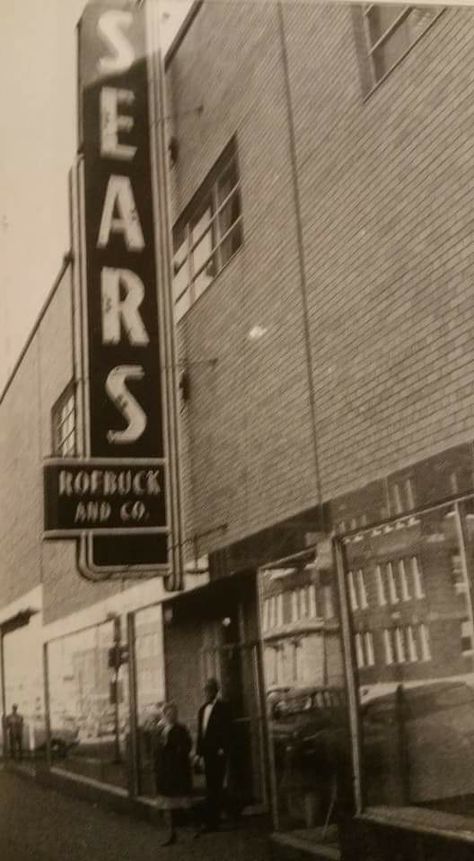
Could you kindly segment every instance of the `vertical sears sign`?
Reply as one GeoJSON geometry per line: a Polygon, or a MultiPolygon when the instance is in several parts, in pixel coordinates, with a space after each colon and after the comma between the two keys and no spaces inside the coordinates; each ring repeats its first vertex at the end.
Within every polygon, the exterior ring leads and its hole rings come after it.
{"type": "MultiPolygon", "coordinates": [[[[157,284],[158,279],[151,174],[149,96],[144,6],[131,8],[117,2],[116,6],[88,5],[79,24],[79,132],[78,193],[80,251],[82,403],[85,459],[105,467],[98,486],[104,487],[104,472],[122,463],[132,488],[122,532],[107,533],[107,524],[82,523],[82,541],[88,567],[95,570],[168,568],[167,475],[165,455],[164,388],[161,371],[163,358],[157,284]],[[154,487],[155,499],[133,498],[134,488],[154,487]],[[141,477],[134,480],[134,464],[141,477]],[[156,497],[157,487],[160,494],[159,506],[156,497]]],[[[79,483],[75,478],[69,485],[74,493],[79,483]]]]}

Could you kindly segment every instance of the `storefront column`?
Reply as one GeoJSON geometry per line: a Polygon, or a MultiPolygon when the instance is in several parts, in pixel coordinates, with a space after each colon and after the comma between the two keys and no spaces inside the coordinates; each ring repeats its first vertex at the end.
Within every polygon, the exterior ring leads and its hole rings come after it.
{"type": "Polygon", "coordinates": [[[48,648],[48,644],[44,642],[43,647],[44,687],[45,721],[46,762],[48,769],[52,765],[51,744],[50,704],[49,681],[48,648]]]}
{"type": "Polygon", "coordinates": [[[135,797],[140,794],[139,765],[138,758],[139,754],[137,740],[138,729],[137,712],[137,674],[135,644],[135,617],[132,612],[127,615],[127,633],[128,655],[129,679],[129,724],[130,728],[129,732],[130,746],[129,754],[130,758],[130,774],[129,793],[131,797],[135,797]]]}
{"type": "Polygon", "coordinates": [[[472,579],[470,575],[467,551],[465,529],[460,508],[460,502],[455,502],[454,509],[456,528],[458,539],[461,565],[463,578],[465,587],[466,601],[466,607],[472,631],[474,632],[474,617],[472,591],[472,579]]]}
{"type": "Polygon", "coordinates": [[[350,617],[349,616],[345,574],[346,568],[344,545],[340,539],[335,538],[333,542],[336,565],[340,615],[342,634],[342,645],[344,661],[347,700],[353,772],[353,780],[354,802],[357,811],[362,810],[361,759],[360,726],[358,704],[357,682],[355,674],[356,663],[355,659],[350,617]]]}

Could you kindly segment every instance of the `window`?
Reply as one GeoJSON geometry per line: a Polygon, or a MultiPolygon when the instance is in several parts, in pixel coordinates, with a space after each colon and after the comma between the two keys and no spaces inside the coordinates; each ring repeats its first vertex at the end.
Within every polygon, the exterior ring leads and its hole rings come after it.
{"type": "Polygon", "coordinates": [[[351,571],[348,572],[348,584],[350,605],[352,610],[365,609],[369,606],[368,604],[367,593],[363,569],[359,569],[355,572],[351,571]]]}
{"type": "Polygon", "coordinates": [[[375,573],[376,575],[376,580],[378,600],[380,606],[385,606],[387,602],[386,595],[385,587],[382,570],[379,564],[378,566],[377,564],[375,573]]]}
{"type": "Polygon", "coordinates": [[[173,294],[176,320],[180,319],[207,288],[242,244],[242,222],[239,174],[235,142],[232,141],[175,226],[173,234],[174,255],[173,266],[173,294]]]}
{"type": "Polygon", "coordinates": [[[363,572],[360,568],[357,573],[358,590],[359,594],[360,606],[363,609],[367,608],[368,606],[367,594],[365,584],[363,572]]]}
{"type": "Polygon", "coordinates": [[[421,642],[421,648],[422,660],[427,661],[431,660],[431,650],[430,645],[429,632],[427,626],[422,623],[419,627],[420,638],[421,642]]]}
{"type": "Polygon", "coordinates": [[[405,641],[403,629],[396,627],[394,633],[396,663],[404,663],[406,659],[405,641]]]}
{"type": "Polygon", "coordinates": [[[460,553],[453,553],[451,556],[451,574],[455,592],[459,594],[467,591],[462,558],[460,553]]]}
{"type": "Polygon", "coordinates": [[[368,631],[355,634],[355,643],[356,659],[358,668],[361,669],[373,666],[375,662],[374,655],[373,640],[373,636],[371,632],[368,631]]]}
{"type": "Polygon", "coordinates": [[[410,594],[408,586],[407,572],[406,571],[404,559],[400,559],[398,563],[399,575],[401,590],[402,600],[406,601],[410,600],[410,594]]]}
{"type": "Polygon", "coordinates": [[[394,663],[394,656],[392,640],[392,632],[385,628],[384,633],[385,661],[388,666],[394,663]]]}
{"type": "Polygon", "coordinates": [[[70,384],[65,390],[53,407],[52,412],[52,421],[53,453],[57,456],[66,457],[76,455],[76,413],[74,385],[70,384]]]}
{"type": "Polygon", "coordinates": [[[396,627],[384,630],[385,661],[387,665],[395,664],[413,663],[430,660],[431,656],[429,641],[429,636],[427,627],[423,624],[417,625],[412,624],[402,627],[396,627]]]}
{"type": "Polygon", "coordinates": [[[316,597],[316,590],[314,585],[310,585],[308,588],[309,592],[309,614],[310,618],[317,618],[316,597]]]}
{"type": "Polygon", "coordinates": [[[399,602],[399,598],[393,565],[391,561],[386,566],[388,583],[389,587],[390,603],[394,604],[399,602]]]}
{"type": "Polygon", "coordinates": [[[433,6],[418,7],[414,6],[369,3],[364,5],[363,12],[372,83],[374,85],[380,81],[398,62],[424,33],[442,10],[441,7],[433,6]]]}
{"type": "Polygon", "coordinates": [[[414,592],[415,598],[420,599],[424,598],[425,596],[422,574],[418,558],[415,556],[411,558],[411,566],[413,581],[414,592]]]}
{"type": "Polygon", "coordinates": [[[408,625],[406,629],[408,660],[411,662],[418,662],[418,651],[417,644],[414,627],[412,625],[408,625]]]}
{"type": "Polygon", "coordinates": [[[357,610],[358,606],[357,595],[355,585],[354,574],[351,570],[348,573],[348,585],[350,605],[352,610],[357,610]]]}
{"type": "Polygon", "coordinates": [[[270,604],[269,613],[269,627],[273,628],[277,625],[276,614],[276,599],[273,595],[269,600],[270,604]]]}
{"type": "Polygon", "coordinates": [[[291,618],[294,623],[298,620],[298,591],[294,590],[291,594],[291,618]]]}
{"type": "Polygon", "coordinates": [[[321,588],[324,611],[324,618],[327,619],[333,618],[335,614],[334,609],[333,594],[331,585],[325,585],[321,588]]]}
{"type": "Polygon", "coordinates": [[[279,627],[283,624],[283,593],[279,593],[276,597],[276,623],[279,627]]]}

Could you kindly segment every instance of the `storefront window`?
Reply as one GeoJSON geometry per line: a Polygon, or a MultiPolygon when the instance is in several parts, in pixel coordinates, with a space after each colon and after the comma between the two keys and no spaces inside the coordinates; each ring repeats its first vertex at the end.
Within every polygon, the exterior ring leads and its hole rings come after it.
{"type": "MultiPolygon", "coordinates": [[[[3,636],[4,669],[4,683],[6,716],[11,713],[13,705],[17,705],[19,714],[23,717],[23,727],[22,750],[23,755],[33,757],[41,756],[45,750],[46,735],[41,640],[41,615],[37,614],[31,617],[29,623],[8,633],[3,636]]],[[[6,752],[10,752],[6,743],[6,752]]]]}
{"type": "MultiPolygon", "coordinates": [[[[339,791],[340,760],[348,750],[341,637],[333,572],[319,572],[315,563],[315,553],[311,552],[301,557],[261,569],[259,573],[260,612],[266,698],[272,771],[274,821],[277,828],[296,832],[299,836],[313,840],[337,841],[337,834],[335,810],[339,791]]],[[[359,600],[364,601],[364,585],[361,577],[354,576],[354,590],[358,590],[359,600]]]]}
{"type": "Polygon", "coordinates": [[[134,618],[135,638],[137,724],[137,747],[139,778],[139,794],[152,797],[155,793],[154,764],[154,750],[161,713],[161,708],[165,700],[164,681],[165,677],[164,663],[162,616],[162,606],[158,605],[147,608],[136,613],[134,618]]]}
{"type": "Polygon", "coordinates": [[[471,595],[471,574],[474,561],[474,510],[472,502],[431,510],[345,539],[345,573],[347,601],[350,611],[360,715],[363,795],[366,805],[421,806],[456,813],[471,813],[474,799],[474,702],[473,619],[471,595]],[[366,602],[354,599],[356,572],[362,572],[366,602]]]}
{"type": "Polygon", "coordinates": [[[49,687],[50,740],[53,763],[75,774],[126,789],[129,783],[130,749],[128,676],[128,666],[119,642],[121,635],[119,618],[51,641],[47,648],[49,687]]]}

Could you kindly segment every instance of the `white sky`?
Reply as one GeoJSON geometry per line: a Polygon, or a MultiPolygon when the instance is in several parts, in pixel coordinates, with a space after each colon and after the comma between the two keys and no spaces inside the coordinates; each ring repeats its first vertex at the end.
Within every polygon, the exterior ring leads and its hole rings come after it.
{"type": "MultiPolygon", "coordinates": [[[[0,0],[0,392],[61,266],[63,256],[69,248],[68,171],[75,157],[76,135],[76,59],[75,26],[85,5],[85,0],[0,0]]],[[[170,41],[190,5],[190,0],[162,0],[164,44],[170,41]]]]}

